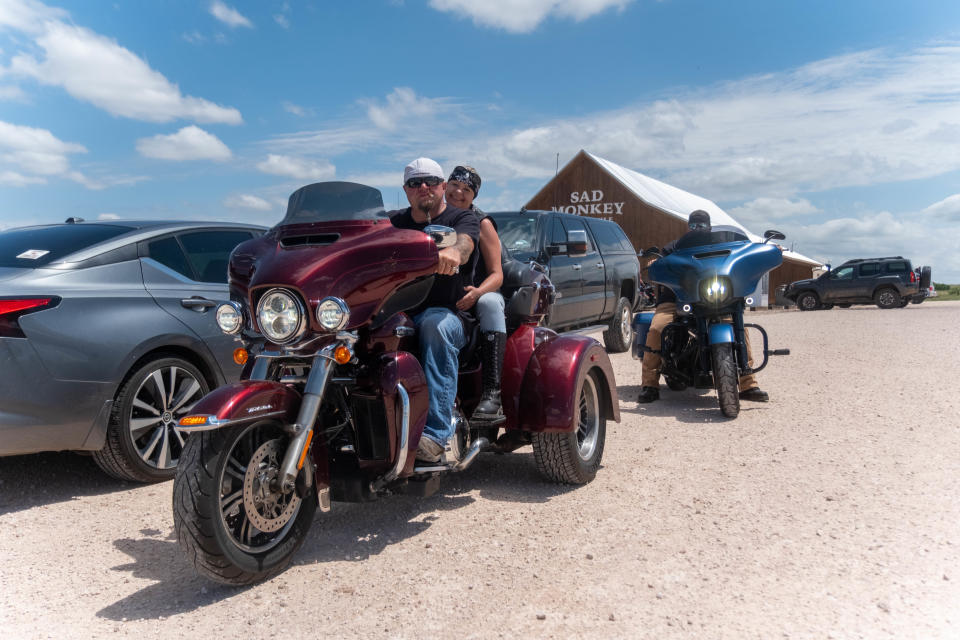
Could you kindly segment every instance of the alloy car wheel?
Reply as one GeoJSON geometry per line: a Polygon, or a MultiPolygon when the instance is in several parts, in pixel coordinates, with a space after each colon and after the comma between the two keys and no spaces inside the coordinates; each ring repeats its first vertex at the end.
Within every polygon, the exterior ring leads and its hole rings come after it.
{"type": "Polygon", "coordinates": [[[820,305],[819,300],[815,294],[809,292],[801,294],[797,300],[797,307],[802,311],[809,311],[818,309],[820,305]]]}
{"type": "Polygon", "coordinates": [[[95,460],[106,472],[121,479],[143,482],[153,482],[172,479],[187,437],[178,429],[178,422],[210,390],[206,380],[195,366],[181,358],[161,356],[145,363],[135,370],[122,386],[114,402],[105,447],[94,454],[95,460]]]}

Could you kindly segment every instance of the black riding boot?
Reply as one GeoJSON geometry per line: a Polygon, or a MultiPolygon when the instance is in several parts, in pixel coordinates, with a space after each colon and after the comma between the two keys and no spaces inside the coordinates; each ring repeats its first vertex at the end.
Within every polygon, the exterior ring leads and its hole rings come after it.
{"type": "Polygon", "coordinates": [[[474,412],[471,420],[475,423],[486,423],[490,425],[495,425],[504,421],[501,404],[501,378],[506,342],[506,334],[502,332],[485,332],[481,335],[480,342],[483,382],[482,398],[474,412]]]}

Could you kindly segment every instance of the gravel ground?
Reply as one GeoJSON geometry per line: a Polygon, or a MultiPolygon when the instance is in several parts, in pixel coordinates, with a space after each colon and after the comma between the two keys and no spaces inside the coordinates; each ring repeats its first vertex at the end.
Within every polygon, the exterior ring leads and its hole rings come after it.
{"type": "Polygon", "coordinates": [[[752,314],[770,333],[773,347],[791,347],[793,355],[775,360],[759,377],[773,402],[744,405],[738,420],[722,419],[713,392],[665,390],[659,403],[638,406],[639,367],[626,353],[614,357],[623,422],[609,425],[603,466],[593,484],[575,488],[548,484],[539,478],[529,447],[511,456],[482,455],[466,473],[446,478],[440,493],[427,499],[401,496],[361,505],[335,503],[331,513],[317,517],[308,540],[286,573],[246,590],[221,587],[196,576],[172,539],[171,483],[144,487],[120,483],[103,476],[89,458],[67,453],[0,458],[0,625],[6,638],[137,637],[308,637],[411,638],[438,634],[467,637],[834,638],[960,638],[960,417],[960,341],[956,335],[960,302],[930,302],[888,312],[869,306],[808,313],[792,311],[752,314]]]}

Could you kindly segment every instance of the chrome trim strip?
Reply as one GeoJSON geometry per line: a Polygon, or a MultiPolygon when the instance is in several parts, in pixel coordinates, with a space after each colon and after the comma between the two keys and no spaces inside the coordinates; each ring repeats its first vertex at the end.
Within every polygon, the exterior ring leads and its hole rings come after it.
{"type": "Polygon", "coordinates": [[[191,426],[183,426],[177,425],[176,429],[184,433],[193,433],[197,432],[210,431],[251,421],[256,419],[283,415],[286,411],[276,411],[267,413],[251,415],[231,420],[221,420],[213,416],[208,417],[208,424],[191,426]]]}

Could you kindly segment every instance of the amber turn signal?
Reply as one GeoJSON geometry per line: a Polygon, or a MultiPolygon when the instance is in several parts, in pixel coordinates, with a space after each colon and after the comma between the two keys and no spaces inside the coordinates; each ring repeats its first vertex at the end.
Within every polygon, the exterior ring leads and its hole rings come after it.
{"type": "Polygon", "coordinates": [[[234,362],[239,365],[243,365],[247,362],[248,358],[248,354],[247,350],[241,347],[234,350],[233,355],[234,362]]]}
{"type": "Polygon", "coordinates": [[[334,352],[334,358],[337,363],[342,365],[347,363],[351,360],[353,356],[349,348],[345,346],[341,345],[336,348],[334,352]]]}
{"type": "Polygon", "coordinates": [[[185,416],[179,420],[179,426],[194,426],[206,424],[208,417],[203,415],[197,416],[185,416]]]}

